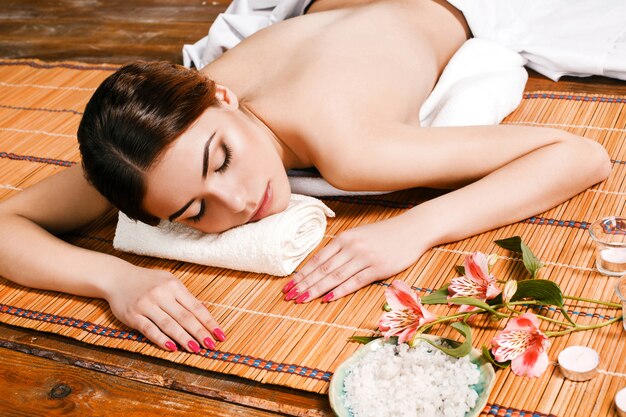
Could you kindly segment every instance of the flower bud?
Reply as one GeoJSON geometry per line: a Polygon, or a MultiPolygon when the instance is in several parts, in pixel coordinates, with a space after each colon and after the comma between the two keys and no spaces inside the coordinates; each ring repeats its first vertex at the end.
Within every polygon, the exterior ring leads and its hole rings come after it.
{"type": "Polygon", "coordinates": [[[517,290],[517,281],[515,280],[511,280],[507,281],[504,287],[502,294],[503,301],[506,305],[507,304],[515,294],[517,290]]]}
{"type": "Polygon", "coordinates": [[[488,268],[490,272],[492,268],[494,266],[498,259],[499,258],[497,254],[490,254],[488,257],[488,268]]]}

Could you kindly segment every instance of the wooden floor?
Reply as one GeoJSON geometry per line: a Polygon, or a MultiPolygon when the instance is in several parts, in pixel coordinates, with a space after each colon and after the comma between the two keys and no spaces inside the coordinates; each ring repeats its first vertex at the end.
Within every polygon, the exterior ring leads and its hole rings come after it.
{"type": "MultiPolygon", "coordinates": [[[[0,324],[0,416],[59,415],[119,415],[136,416],[171,415],[246,416],[295,415],[332,416],[327,397],[285,388],[260,384],[227,375],[215,374],[125,352],[96,347],[65,338],[0,324]]],[[[0,4],[0,58],[37,58],[45,60],[71,60],[87,62],[122,63],[137,59],[182,62],[181,49],[183,44],[192,43],[205,35],[217,14],[226,8],[228,0],[64,0],[52,1],[30,0],[3,0],[0,4]]],[[[528,91],[543,90],[626,94],[626,83],[598,77],[582,80],[571,78],[555,83],[533,73],[527,85],[528,91]]]]}

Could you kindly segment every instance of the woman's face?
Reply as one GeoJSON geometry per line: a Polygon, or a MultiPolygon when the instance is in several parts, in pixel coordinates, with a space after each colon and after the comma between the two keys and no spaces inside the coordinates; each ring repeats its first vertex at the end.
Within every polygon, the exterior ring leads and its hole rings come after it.
{"type": "Polygon", "coordinates": [[[280,145],[267,128],[238,109],[238,105],[235,99],[208,109],[179,137],[170,146],[156,162],[147,174],[147,190],[143,205],[147,212],[160,218],[185,224],[207,233],[221,232],[236,226],[255,221],[284,210],[288,205],[290,194],[289,182],[279,153],[280,145]]]}

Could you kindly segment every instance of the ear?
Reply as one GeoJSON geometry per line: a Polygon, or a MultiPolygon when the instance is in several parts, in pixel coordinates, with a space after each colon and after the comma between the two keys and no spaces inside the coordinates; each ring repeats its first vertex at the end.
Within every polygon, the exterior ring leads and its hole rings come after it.
{"type": "Polygon", "coordinates": [[[216,84],[215,96],[220,104],[228,109],[233,110],[238,110],[239,102],[236,96],[233,91],[226,87],[220,84],[216,84]]]}

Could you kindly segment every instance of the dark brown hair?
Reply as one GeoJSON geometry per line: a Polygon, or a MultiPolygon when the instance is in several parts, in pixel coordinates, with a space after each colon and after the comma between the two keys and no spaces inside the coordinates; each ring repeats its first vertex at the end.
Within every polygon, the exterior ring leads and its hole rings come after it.
{"type": "Polygon", "coordinates": [[[131,218],[153,225],[157,223],[159,219],[145,211],[141,206],[146,192],[145,174],[155,161],[173,141],[183,133],[208,107],[216,103],[214,82],[199,72],[166,62],[136,62],[124,66],[105,79],[88,102],[78,129],[78,137],[83,167],[87,180],[106,198],[121,211],[131,218]]]}

